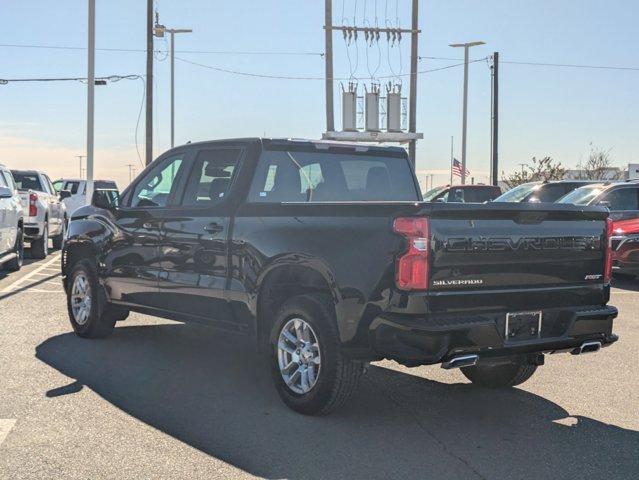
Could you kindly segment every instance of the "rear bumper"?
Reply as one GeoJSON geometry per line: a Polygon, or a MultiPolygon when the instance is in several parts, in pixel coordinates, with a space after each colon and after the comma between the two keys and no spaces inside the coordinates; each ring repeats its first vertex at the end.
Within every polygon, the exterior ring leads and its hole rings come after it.
{"type": "Polygon", "coordinates": [[[613,320],[618,314],[617,308],[609,306],[605,307],[548,309],[543,311],[542,329],[539,336],[529,340],[509,341],[505,340],[505,313],[482,314],[469,316],[445,315],[426,317],[410,317],[390,314],[385,314],[376,318],[371,324],[369,332],[372,348],[379,356],[392,359],[409,366],[441,363],[461,354],[475,354],[481,358],[495,358],[518,354],[569,351],[588,341],[599,341],[605,347],[617,341],[617,336],[612,333],[613,320]]]}
{"type": "Polygon", "coordinates": [[[25,239],[40,239],[43,235],[43,224],[39,223],[29,222],[24,222],[24,233],[25,239]]]}

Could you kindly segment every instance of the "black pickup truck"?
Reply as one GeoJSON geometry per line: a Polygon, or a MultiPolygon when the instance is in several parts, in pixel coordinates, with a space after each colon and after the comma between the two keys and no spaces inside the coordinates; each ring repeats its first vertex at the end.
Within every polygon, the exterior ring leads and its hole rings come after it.
{"type": "Polygon", "coordinates": [[[131,311],[204,324],[254,336],[271,365],[273,381],[285,404],[304,414],[324,414],[344,402],[354,390],[367,362],[387,358],[409,366],[441,363],[443,368],[459,368],[475,384],[493,387],[514,386],[528,379],[544,361],[544,353],[591,353],[618,340],[611,327],[618,310],[608,305],[611,273],[610,226],[605,208],[550,204],[454,204],[422,202],[417,182],[404,149],[302,140],[239,139],[188,144],[166,152],[144,170],[119,197],[97,192],[91,205],[73,212],[63,253],[62,270],[71,323],[77,335],[87,338],[105,337],[131,311]]]}

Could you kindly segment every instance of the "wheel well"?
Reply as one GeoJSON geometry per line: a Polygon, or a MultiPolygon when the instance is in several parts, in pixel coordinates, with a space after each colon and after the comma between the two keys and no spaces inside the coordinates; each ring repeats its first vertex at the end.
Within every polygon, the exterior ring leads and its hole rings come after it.
{"type": "Polygon", "coordinates": [[[62,257],[62,272],[65,277],[70,274],[73,267],[77,262],[85,258],[94,259],[94,250],[91,244],[85,243],[78,243],[68,246],[64,251],[62,257]]]}
{"type": "Polygon", "coordinates": [[[268,336],[274,315],[286,300],[295,296],[310,293],[319,293],[332,294],[328,283],[322,274],[312,268],[299,266],[282,266],[274,270],[267,275],[262,283],[258,296],[257,309],[257,337],[259,342],[268,336]]]}

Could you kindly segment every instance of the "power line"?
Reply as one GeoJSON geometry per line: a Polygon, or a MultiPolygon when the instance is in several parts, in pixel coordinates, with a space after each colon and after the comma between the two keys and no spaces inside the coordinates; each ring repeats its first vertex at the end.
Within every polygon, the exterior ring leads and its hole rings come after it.
{"type": "MultiPolygon", "coordinates": [[[[87,81],[87,77],[54,77],[52,78],[22,78],[4,79],[0,78],[0,85],[5,85],[9,83],[20,82],[54,82],[75,81],[83,83],[87,81]]],[[[135,80],[144,76],[132,74],[133,75],[113,75],[102,77],[95,77],[95,81],[116,83],[121,80],[135,80]]]]}
{"type": "MultiPolygon", "coordinates": [[[[286,75],[264,74],[234,70],[216,66],[208,65],[178,57],[174,57],[179,61],[204,68],[224,73],[257,78],[261,78],[285,80],[312,80],[323,81],[327,79],[323,76],[292,76],[286,75]]],[[[464,62],[437,68],[419,71],[415,74],[425,74],[457,67],[464,65],[464,62]]],[[[401,75],[376,76],[377,79],[385,79],[396,78],[401,75]]],[[[338,81],[348,81],[352,77],[335,77],[331,80],[338,81]]],[[[468,64],[485,61],[487,57],[470,61],[468,64]]],[[[407,77],[413,73],[407,73],[400,76],[407,77]]]]}
{"type": "MultiPolygon", "coordinates": [[[[296,51],[244,51],[222,50],[176,50],[176,53],[201,54],[236,55],[265,55],[304,56],[318,56],[322,57],[325,54],[318,52],[296,51]]],[[[62,50],[81,51],[85,51],[87,47],[54,45],[39,45],[17,44],[0,44],[0,47],[17,48],[46,49],[62,50]]],[[[95,48],[99,51],[116,52],[128,52],[143,53],[147,50],[141,49],[113,48],[95,48]]],[[[156,53],[161,53],[159,49],[156,53]]]]}
{"type": "MultiPolygon", "coordinates": [[[[552,63],[536,62],[514,61],[515,60],[508,61],[499,59],[501,64],[507,64],[551,67],[568,68],[591,69],[617,70],[628,71],[639,71],[639,67],[625,66],[596,65],[588,64],[574,64],[552,63]]],[[[433,60],[456,61],[463,60],[458,58],[426,56],[421,56],[418,60],[433,60]]]]}

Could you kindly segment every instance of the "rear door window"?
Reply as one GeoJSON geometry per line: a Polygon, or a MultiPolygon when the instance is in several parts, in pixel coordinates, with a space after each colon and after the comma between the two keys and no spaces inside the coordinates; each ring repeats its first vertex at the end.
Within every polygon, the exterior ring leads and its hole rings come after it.
{"type": "Polygon", "coordinates": [[[249,194],[249,201],[258,202],[314,202],[337,201],[415,201],[419,199],[408,160],[404,157],[390,157],[367,154],[342,154],[318,151],[299,151],[265,150],[261,155],[249,194]]]}
{"type": "Polygon", "coordinates": [[[639,188],[627,187],[625,188],[619,188],[611,191],[603,196],[600,201],[604,201],[609,203],[609,209],[612,211],[616,211],[639,210],[639,188]]]}

